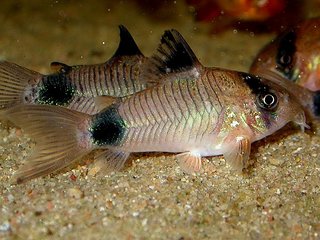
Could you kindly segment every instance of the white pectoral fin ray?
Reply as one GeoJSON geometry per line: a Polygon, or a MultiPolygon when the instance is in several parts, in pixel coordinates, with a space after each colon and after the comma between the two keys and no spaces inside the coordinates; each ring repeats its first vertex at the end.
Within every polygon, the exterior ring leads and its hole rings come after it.
{"type": "Polygon", "coordinates": [[[202,165],[201,161],[201,157],[199,154],[195,154],[190,152],[186,152],[184,153],[183,153],[176,155],[177,160],[178,159],[180,167],[181,167],[184,172],[191,174],[197,172],[199,172],[201,169],[201,165],[202,165]]]}
{"type": "Polygon", "coordinates": [[[230,147],[226,153],[224,153],[224,157],[227,163],[235,170],[239,172],[240,172],[247,166],[249,157],[250,156],[251,146],[251,142],[249,138],[244,136],[237,136],[234,141],[230,143],[230,147]]]}
{"type": "Polygon", "coordinates": [[[117,171],[122,169],[124,165],[130,154],[130,153],[122,151],[110,150],[103,150],[103,151],[96,155],[95,158],[95,162],[94,167],[98,169],[98,171],[102,170],[103,171],[117,171]]]}

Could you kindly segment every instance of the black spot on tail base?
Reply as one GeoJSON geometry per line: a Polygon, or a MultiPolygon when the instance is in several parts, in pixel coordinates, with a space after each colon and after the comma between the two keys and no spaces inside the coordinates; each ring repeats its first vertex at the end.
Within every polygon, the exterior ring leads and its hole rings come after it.
{"type": "Polygon", "coordinates": [[[40,104],[57,105],[64,106],[69,104],[74,96],[75,92],[76,92],[76,88],[70,81],[66,75],[62,73],[57,73],[59,74],[54,74],[43,77],[42,84],[39,89],[37,102],[40,104]]]}
{"type": "Polygon", "coordinates": [[[96,115],[93,121],[92,126],[90,130],[94,143],[99,146],[118,146],[124,138],[126,127],[124,120],[122,118],[118,113],[116,106],[111,106],[111,107],[100,113],[96,115]]]}
{"type": "Polygon", "coordinates": [[[316,117],[320,117],[320,91],[316,91],[314,94],[313,101],[313,112],[316,117]]]}

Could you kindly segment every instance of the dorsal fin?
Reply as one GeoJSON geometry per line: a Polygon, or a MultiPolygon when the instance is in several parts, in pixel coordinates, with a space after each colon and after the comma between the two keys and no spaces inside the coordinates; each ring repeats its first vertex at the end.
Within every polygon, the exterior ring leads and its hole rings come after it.
{"type": "Polygon", "coordinates": [[[129,31],[128,32],[127,28],[122,25],[119,25],[120,35],[120,42],[118,47],[112,58],[118,57],[121,56],[128,56],[139,55],[143,55],[139,48],[138,47],[129,31]]]}
{"type": "Polygon", "coordinates": [[[161,42],[158,48],[158,52],[153,58],[158,70],[161,74],[165,74],[173,72],[180,72],[184,71],[189,70],[200,65],[199,61],[192,50],[188,44],[182,36],[177,30],[171,29],[173,30],[166,30],[161,39],[161,42]]]}
{"type": "Polygon", "coordinates": [[[60,73],[65,73],[69,72],[72,68],[72,67],[66,64],[59,62],[52,62],[50,65],[51,69],[55,72],[60,73]]]}

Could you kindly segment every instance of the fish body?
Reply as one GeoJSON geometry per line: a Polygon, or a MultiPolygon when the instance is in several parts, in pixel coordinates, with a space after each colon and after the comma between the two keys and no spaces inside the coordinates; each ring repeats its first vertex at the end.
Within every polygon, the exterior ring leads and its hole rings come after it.
{"type": "Polygon", "coordinates": [[[20,103],[27,104],[43,104],[63,106],[79,111],[91,114],[97,113],[99,109],[93,98],[97,96],[106,96],[121,97],[133,94],[145,88],[146,84],[141,81],[142,67],[147,60],[140,51],[129,32],[124,26],[120,26],[120,42],[117,50],[111,59],[102,64],[69,66],[62,63],[54,62],[50,65],[57,71],[49,75],[44,75],[12,63],[4,61],[0,62],[0,108],[5,109],[20,103]]]}
{"type": "MultiPolygon", "coordinates": [[[[176,78],[166,81],[158,86],[137,94],[120,104],[117,109],[119,116],[125,123],[125,134],[119,146],[127,152],[144,152],[148,151],[167,152],[193,152],[204,156],[208,156],[224,154],[229,146],[227,142],[235,139],[238,135],[248,138],[251,142],[261,139],[275,130],[272,122],[280,116],[268,116],[270,112],[263,112],[256,104],[255,96],[247,81],[258,81],[262,88],[268,88],[261,98],[261,102],[266,97],[274,98],[283,97],[285,102],[287,96],[276,96],[262,80],[248,74],[208,68],[195,73],[185,79],[176,78]]],[[[284,126],[278,118],[278,122],[276,128],[284,126]]]]}
{"type": "Polygon", "coordinates": [[[303,109],[293,96],[282,87],[273,82],[245,73],[216,68],[207,68],[202,66],[189,46],[181,35],[175,30],[171,30],[164,33],[157,54],[153,56],[149,68],[148,81],[156,84],[125,99],[120,99],[93,116],[57,106],[24,105],[11,108],[6,111],[6,116],[37,140],[38,144],[34,153],[17,174],[17,182],[23,182],[35,177],[41,176],[63,168],[95,149],[101,150],[97,158],[98,165],[111,169],[121,169],[131,152],[170,152],[175,153],[180,165],[185,172],[192,173],[201,170],[201,157],[223,154],[227,162],[240,171],[247,166],[251,147],[251,143],[271,134],[292,120],[302,126],[306,126],[303,109]]]}
{"type": "Polygon", "coordinates": [[[252,74],[264,75],[270,79],[278,78],[278,83],[281,84],[281,80],[271,72],[277,73],[284,81],[282,84],[289,90],[298,97],[299,100],[306,108],[310,113],[311,117],[318,118],[320,117],[320,36],[320,18],[312,18],[300,23],[296,26],[287,30],[281,34],[264,47],[258,54],[252,64],[250,70],[252,74]],[[295,83],[297,86],[286,82],[286,80],[295,83]]]}

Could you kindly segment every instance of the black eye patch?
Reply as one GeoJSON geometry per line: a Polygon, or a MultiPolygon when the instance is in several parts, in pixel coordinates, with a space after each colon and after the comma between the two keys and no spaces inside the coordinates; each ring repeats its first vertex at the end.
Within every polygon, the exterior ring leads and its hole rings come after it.
{"type": "Polygon", "coordinates": [[[296,50],[296,45],[295,47],[296,39],[296,34],[294,30],[292,30],[280,36],[278,41],[279,41],[278,49],[276,57],[276,62],[277,66],[276,67],[279,72],[280,72],[289,79],[292,80],[293,74],[293,69],[294,65],[293,60],[296,50]]]}
{"type": "Polygon", "coordinates": [[[244,81],[251,90],[252,93],[255,94],[256,98],[256,102],[260,109],[265,109],[263,110],[271,111],[276,109],[278,105],[278,97],[277,95],[269,86],[262,82],[262,80],[260,77],[245,73],[240,73],[240,75],[244,81]]]}

